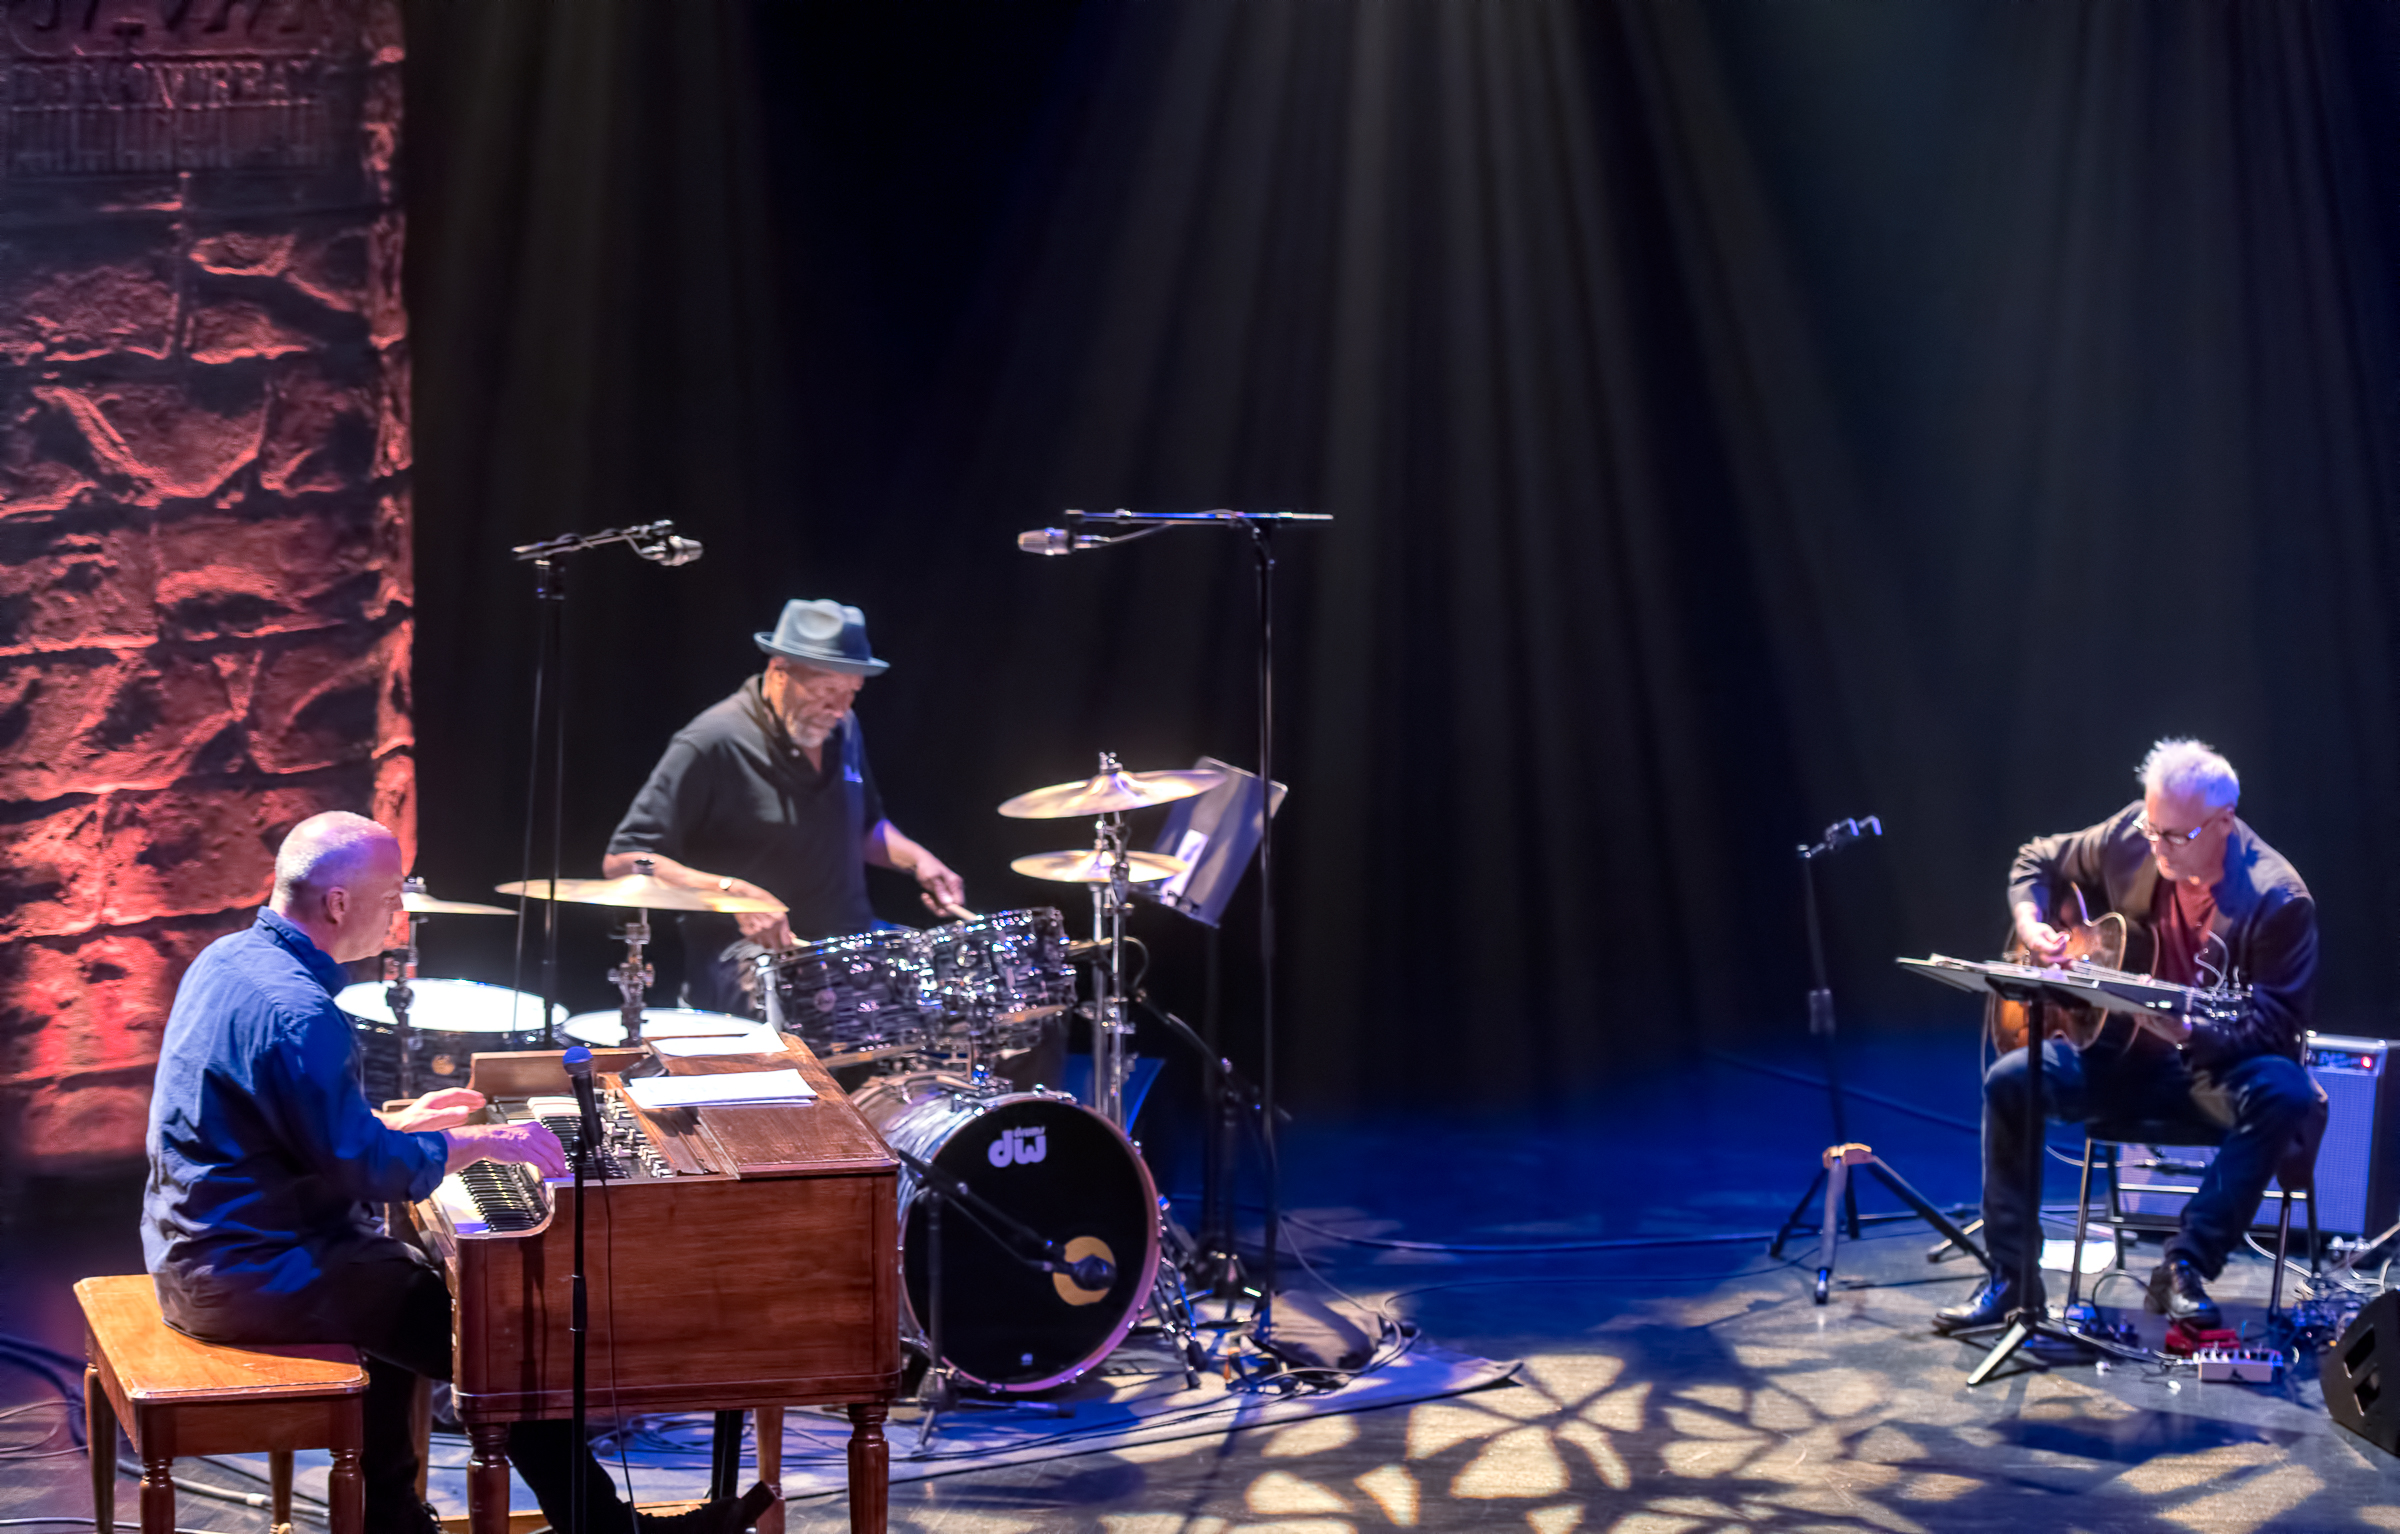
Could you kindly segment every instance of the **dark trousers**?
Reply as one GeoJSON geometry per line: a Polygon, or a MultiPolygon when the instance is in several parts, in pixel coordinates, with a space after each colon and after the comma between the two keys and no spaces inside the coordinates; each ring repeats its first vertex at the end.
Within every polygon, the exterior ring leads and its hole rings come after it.
{"type": "MultiPolygon", "coordinates": [[[[2057,1039],[2044,1045],[2043,1104],[2048,1119],[2076,1124],[2090,1120],[2159,1122],[2225,1132],[2224,1139],[2165,1249],[2169,1258],[2186,1257],[2205,1278],[2215,1279],[2249,1223],[2315,1100],[2314,1086],[2301,1064],[2281,1056],[2256,1056],[2213,1071],[2194,1071],[2164,1042],[2144,1036],[2123,1050],[2098,1047],[2086,1052],[2057,1039]]],[[[1999,1058],[1984,1077],[1984,1240],[2000,1274],[2015,1277],[2029,1241],[2038,1240],[2037,1191],[2025,1185],[2024,1115],[2028,1082],[2026,1052],[2020,1048],[1999,1058]]]]}
{"type": "MultiPolygon", "coordinates": [[[[367,1534],[426,1534],[428,1524],[415,1490],[418,1465],[410,1419],[417,1378],[449,1379],[452,1372],[452,1299],[441,1273],[414,1248],[396,1240],[372,1238],[324,1254],[322,1280],[294,1299],[274,1324],[232,1322],[194,1332],[208,1339],[236,1343],[346,1343],[368,1355],[362,1464],[367,1534]]],[[[634,1517],[588,1448],[575,1442],[571,1421],[547,1420],[512,1424],[509,1455],[554,1530],[570,1529],[570,1497],[576,1476],[583,1479],[587,1534],[633,1534],[634,1517]]]]}

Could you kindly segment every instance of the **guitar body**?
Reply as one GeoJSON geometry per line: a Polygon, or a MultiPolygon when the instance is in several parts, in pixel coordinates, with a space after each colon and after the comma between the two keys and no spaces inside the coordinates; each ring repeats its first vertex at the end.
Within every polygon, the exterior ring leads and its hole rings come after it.
{"type": "MultiPolygon", "coordinates": [[[[1986,1026],[1998,1052],[2004,1053],[2027,1046],[2033,1010],[2041,1013],[2041,1038],[2064,1038],[2081,1048],[2089,1045],[2107,1017],[2097,1009],[2042,1003],[2035,1007],[1993,995],[1986,1003],[1986,1026]]],[[[2083,963],[2105,969],[2122,969],[2128,934],[2123,916],[2113,912],[2087,921],[2080,894],[2071,888],[2053,913],[2052,926],[2067,935],[2068,945],[2062,964],[2083,963]]],[[[2012,931],[2003,959],[2014,964],[2036,962],[2012,931]]]]}

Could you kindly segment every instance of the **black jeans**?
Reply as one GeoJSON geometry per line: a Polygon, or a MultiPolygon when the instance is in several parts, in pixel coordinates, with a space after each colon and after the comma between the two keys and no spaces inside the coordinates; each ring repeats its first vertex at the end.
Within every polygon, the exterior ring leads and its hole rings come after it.
{"type": "MultiPolygon", "coordinates": [[[[2315,1104],[2315,1087],[2301,1064],[2283,1056],[2257,1056],[2208,1072],[2192,1071],[2174,1049],[2145,1036],[2121,1051],[2099,1047],[2087,1052],[2055,1039],[2044,1046],[2043,1098],[2047,1118],[2072,1124],[2092,1120],[2172,1123],[2226,1132],[2223,1141],[2166,1247],[2167,1257],[2186,1257],[2205,1278],[2215,1279],[2248,1225],[2298,1129],[2315,1104]]],[[[2038,1225],[2025,1179],[2026,1051],[2019,1049],[1999,1058],[1984,1077],[1984,1241],[1999,1274],[2013,1279],[2038,1225]]]]}
{"type": "MultiPolygon", "coordinates": [[[[362,1469],[367,1534],[425,1534],[428,1527],[415,1491],[418,1466],[409,1420],[417,1376],[447,1380],[452,1374],[452,1299],[442,1274],[415,1247],[379,1236],[323,1254],[323,1279],[293,1300],[278,1323],[236,1323],[194,1331],[205,1339],[235,1343],[345,1343],[368,1355],[362,1469]]],[[[635,1519],[588,1448],[575,1443],[571,1421],[549,1420],[513,1423],[510,1431],[509,1456],[554,1529],[569,1529],[570,1498],[575,1476],[583,1477],[587,1534],[632,1534],[635,1519]]]]}

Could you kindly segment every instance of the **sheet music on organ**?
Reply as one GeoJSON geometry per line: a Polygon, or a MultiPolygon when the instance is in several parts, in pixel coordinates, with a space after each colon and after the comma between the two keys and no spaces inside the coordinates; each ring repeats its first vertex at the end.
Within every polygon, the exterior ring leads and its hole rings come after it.
{"type": "Polygon", "coordinates": [[[773,1070],[719,1073],[702,1075],[646,1077],[624,1082],[624,1092],[636,1105],[649,1112],[676,1108],[775,1103],[788,1104],[809,1101],[817,1095],[795,1068],[773,1070]]]}

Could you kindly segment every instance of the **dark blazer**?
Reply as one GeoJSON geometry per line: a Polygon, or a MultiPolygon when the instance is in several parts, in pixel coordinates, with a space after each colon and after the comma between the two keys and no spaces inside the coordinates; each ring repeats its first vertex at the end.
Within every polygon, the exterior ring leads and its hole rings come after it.
{"type": "MultiPolygon", "coordinates": [[[[2295,868],[2237,817],[2227,842],[2224,877],[2215,889],[2216,911],[2210,930],[2226,944],[2233,974],[2250,986],[2251,1005],[2237,1022],[2197,1025],[2185,1050],[2194,1065],[2207,1069],[2269,1052],[2301,1059],[2303,1034],[2312,1026],[2318,947],[2314,902],[2295,868]]],[[[2128,933],[2126,967],[2146,972],[2155,953],[2150,914],[2160,875],[2146,839],[2136,827],[2143,807],[2138,800],[2096,826],[2027,842],[2013,861],[2008,893],[2010,908],[2031,899],[2054,921],[2063,903],[2071,913],[2079,890],[2092,918],[2113,910],[2124,915],[2128,933]]]]}

